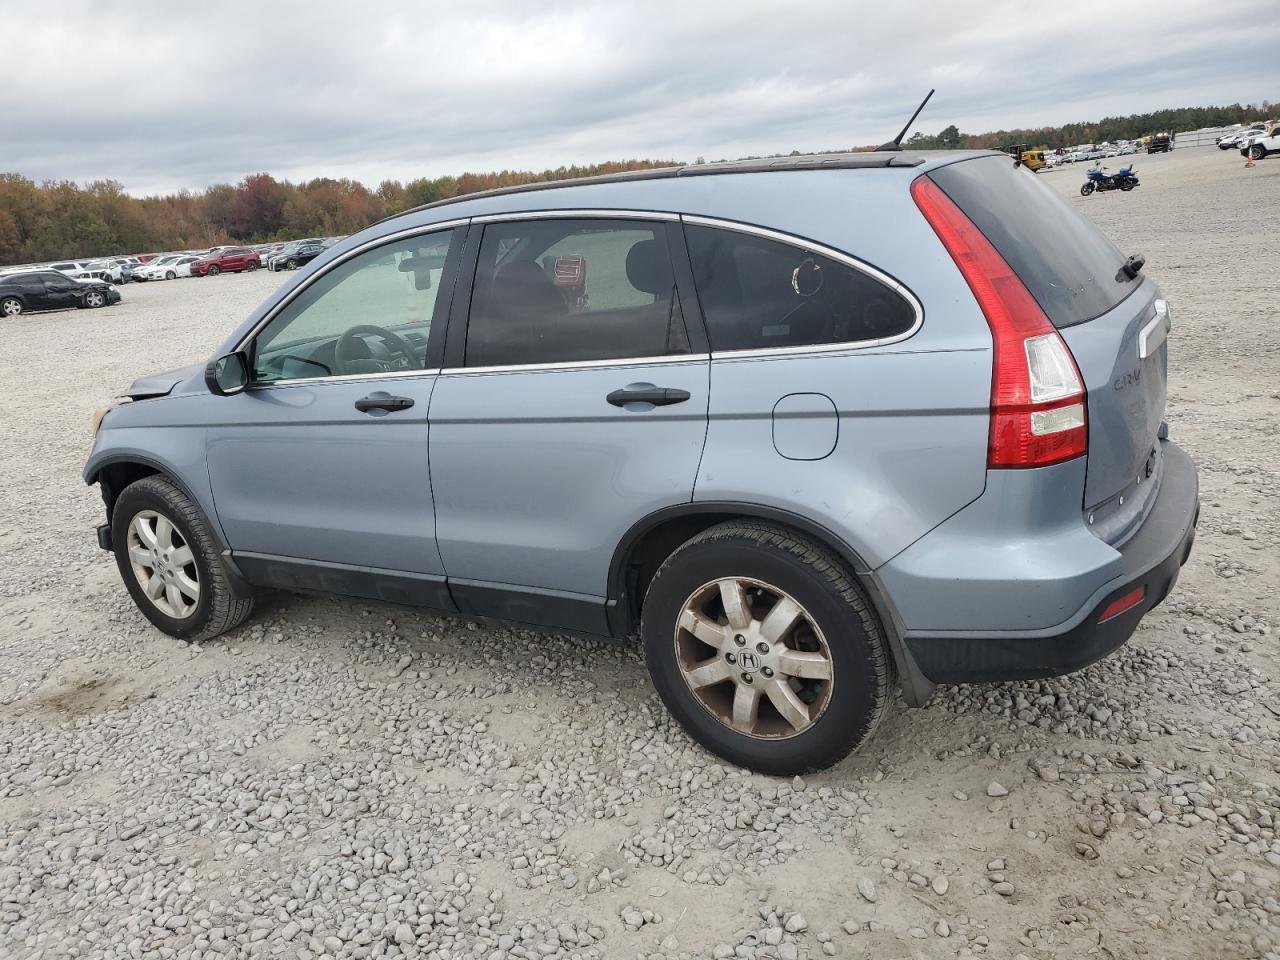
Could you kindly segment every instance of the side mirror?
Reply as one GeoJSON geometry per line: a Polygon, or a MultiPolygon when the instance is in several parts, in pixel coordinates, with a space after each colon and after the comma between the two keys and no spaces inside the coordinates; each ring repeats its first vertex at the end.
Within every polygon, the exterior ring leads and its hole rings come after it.
{"type": "Polygon", "coordinates": [[[230,396],[243,391],[249,383],[249,375],[246,357],[242,352],[234,352],[209,361],[205,371],[205,383],[212,394],[220,396],[230,396]]]}

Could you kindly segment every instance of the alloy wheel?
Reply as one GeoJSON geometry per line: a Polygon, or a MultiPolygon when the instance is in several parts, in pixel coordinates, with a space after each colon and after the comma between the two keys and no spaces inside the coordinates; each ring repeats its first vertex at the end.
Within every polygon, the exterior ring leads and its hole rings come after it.
{"type": "Polygon", "coordinates": [[[16,299],[11,298],[0,301],[0,313],[7,317],[15,317],[21,314],[23,308],[21,302],[16,299]]]}
{"type": "Polygon", "coordinates": [[[804,733],[821,717],[830,702],[835,669],[827,642],[813,618],[796,600],[778,588],[758,580],[746,578],[725,578],[702,585],[684,602],[675,631],[675,655],[682,678],[705,710],[735,732],[759,739],[781,739],[804,733]]]}
{"type": "Polygon", "coordinates": [[[127,533],[127,549],[131,567],[144,594],[161,613],[174,619],[184,619],[194,614],[200,598],[200,581],[192,550],[172,522],[162,514],[152,510],[137,512],[130,522],[127,533]]]}

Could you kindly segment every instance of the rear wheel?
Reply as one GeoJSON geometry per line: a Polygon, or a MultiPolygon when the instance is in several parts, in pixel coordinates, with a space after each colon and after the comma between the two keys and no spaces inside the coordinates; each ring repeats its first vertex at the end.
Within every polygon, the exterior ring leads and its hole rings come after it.
{"type": "Polygon", "coordinates": [[[786,775],[831,766],[866,741],[878,723],[889,694],[889,663],[882,631],[860,587],[839,560],[815,542],[782,527],[751,521],[718,525],[685,543],[663,563],[650,585],[643,604],[642,627],[648,665],[656,687],[670,711],[692,737],[713,752],[735,764],[769,774],[786,775]]]}
{"type": "Polygon", "coordinates": [[[1137,184],[1132,181],[1125,181],[1120,184],[1120,190],[1126,192],[1131,191],[1137,184]]]}
{"type": "Polygon", "coordinates": [[[149,476],[130,485],[121,493],[113,509],[111,527],[113,547],[120,573],[134,602],[151,623],[169,635],[191,641],[208,639],[240,625],[252,610],[253,598],[238,598],[233,594],[215,542],[201,513],[183,492],[163,477],[149,476]]]}
{"type": "Polygon", "coordinates": [[[1081,186],[1080,191],[1081,195],[1086,197],[1092,194],[1095,190],[1095,184],[1091,182],[1086,182],[1081,186]]]}
{"type": "Polygon", "coordinates": [[[246,269],[249,273],[257,270],[258,268],[258,263],[252,261],[247,264],[246,269]]]}
{"type": "Polygon", "coordinates": [[[23,305],[21,301],[14,297],[6,297],[0,301],[0,316],[7,317],[15,317],[21,314],[23,310],[23,305]]]}

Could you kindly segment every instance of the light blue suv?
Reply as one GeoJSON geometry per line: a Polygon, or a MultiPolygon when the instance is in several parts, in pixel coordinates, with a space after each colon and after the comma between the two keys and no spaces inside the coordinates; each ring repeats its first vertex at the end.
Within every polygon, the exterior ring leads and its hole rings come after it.
{"type": "Polygon", "coordinates": [[[1191,548],[1198,511],[1197,473],[1164,427],[1168,310],[1137,256],[1126,257],[1030,174],[1001,154],[896,152],[703,165],[493,192],[427,206],[387,220],[341,242],[285,283],[230,337],[208,365],[140,379],[102,420],[83,477],[101,488],[108,520],[98,531],[142,613],[167,634],[198,641],[238,626],[263,588],[324,591],[621,638],[641,634],[656,689],[690,734],[728,761],[779,775],[831,765],[871,735],[897,677],[909,704],[923,704],[936,684],[1050,676],[1078,669],[1114,651],[1171,588],[1191,548]]]}

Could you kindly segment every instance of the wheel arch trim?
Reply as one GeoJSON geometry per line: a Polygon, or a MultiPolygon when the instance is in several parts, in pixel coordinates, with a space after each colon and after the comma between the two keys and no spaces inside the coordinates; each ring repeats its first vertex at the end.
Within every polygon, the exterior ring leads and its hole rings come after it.
{"type": "MultiPolygon", "coordinates": [[[[241,598],[253,595],[255,591],[238,567],[228,546],[220,526],[204,507],[201,499],[181,477],[179,472],[173,466],[146,454],[124,451],[120,451],[98,457],[92,457],[85,467],[83,475],[86,485],[101,484],[102,471],[110,467],[120,465],[136,465],[153,471],[177,488],[194,506],[207,525],[210,535],[217,545],[233,594],[241,598]]],[[[107,521],[109,527],[114,501],[106,501],[107,491],[103,486],[103,497],[107,512],[107,521]]],[[[121,491],[113,491],[116,499],[121,491]]]]}
{"type": "Polygon", "coordinates": [[[809,518],[786,509],[767,505],[736,501],[697,501],[670,506],[654,511],[632,525],[620,540],[610,564],[607,585],[607,606],[610,623],[616,636],[625,637],[636,627],[626,591],[626,573],[635,552],[646,536],[668,522],[708,515],[722,515],[727,519],[759,519],[787,526],[818,541],[847,564],[869,598],[883,629],[903,686],[904,697],[911,706],[922,706],[929,700],[935,685],[923,676],[902,639],[904,629],[901,619],[879,579],[854,548],[828,528],[809,518]]]}

